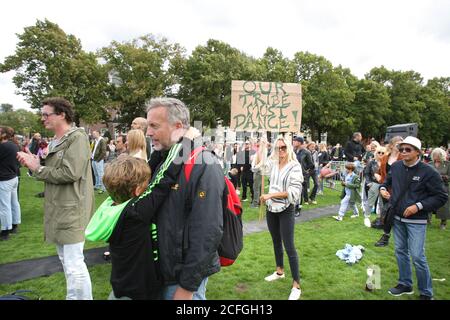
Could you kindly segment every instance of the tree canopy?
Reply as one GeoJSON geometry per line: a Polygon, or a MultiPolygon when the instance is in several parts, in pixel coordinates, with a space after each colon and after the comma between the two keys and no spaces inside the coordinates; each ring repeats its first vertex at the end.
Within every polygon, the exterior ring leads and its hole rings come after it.
{"type": "MultiPolygon", "coordinates": [[[[324,57],[308,52],[296,52],[290,60],[278,48],[268,47],[261,58],[252,57],[222,41],[211,39],[204,45],[198,45],[189,56],[179,43],[171,43],[165,38],[148,34],[133,40],[120,43],[116,41],[94,53],[83,51],[80,40],[73,35],[68,35],[57,25],[47,20],[38,20],[34,26],[26,27],[23,33],[17,35],[19,40],[14,55],[8,56],[0,66],[0,72],[15,71],[14,82],[18,91],[33,108],[39,108],[43,98],[50,96],[63,96],[75,104],[76,118],[87,122],[108,121],[107,110],[116,109],[121,126],[128,128],[134,117],[145,116],[145,103],[148,98],[165,95],[177,97],[184,101],[190,109],[192,122],[200,119],[205,127],[215,127],[219,122],[226,127],[230,122],[231,80],[275,81],[302,84],[302,130],[310,132],[314,140],[320,139],[322,133],[328,132],[328,142],[342,142],[350,137],[353,131],[361,131],[364,137],[383,139],[386,127],[394,124],[416,122],[419,126],[419,136],[426,145],[446,144],[450,138],[450,97],[449,93],[450,77],[433,78],[424,83],[422,76],[416,71],[389,70],[383,66],[373,67],[362,80],[353,75],[349,69],[339,65],[335,66],[324,57]]],[[[7,113],[13,108],[4,103],[1,110],[7,113]]]]}

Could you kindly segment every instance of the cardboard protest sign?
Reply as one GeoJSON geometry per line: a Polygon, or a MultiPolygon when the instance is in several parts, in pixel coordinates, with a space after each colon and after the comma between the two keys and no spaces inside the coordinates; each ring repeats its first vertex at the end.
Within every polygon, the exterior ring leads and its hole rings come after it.
{"type": "Polygon", "coordinates": [[[299,132],[301,123],[301,88],[300,84],[290,83],[270,82],[248,81],[232,81],[231,110],[230,125],[231,129],[238,131],[260,131],[283,132],[299,132]]]}

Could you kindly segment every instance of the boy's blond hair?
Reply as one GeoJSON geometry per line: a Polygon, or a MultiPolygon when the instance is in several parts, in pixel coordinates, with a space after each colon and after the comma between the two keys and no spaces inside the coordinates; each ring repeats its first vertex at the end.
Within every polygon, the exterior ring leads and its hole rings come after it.
{"type": "Polygon", "coordinates": [[[125,155],[121,155],[120,157],[105,166],[105,169],[103,178],[103,182],[111,198],[117,203],[122,203],[134,197],[135,196],[134,192],[138,186],[142,186],[150,181],[151,171],[148,165],[144,160],[125,155]]]}

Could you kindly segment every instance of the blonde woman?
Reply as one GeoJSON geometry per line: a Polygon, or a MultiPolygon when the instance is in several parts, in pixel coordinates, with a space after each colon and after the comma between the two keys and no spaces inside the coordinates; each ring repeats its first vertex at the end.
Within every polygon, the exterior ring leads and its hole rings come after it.
{"type": "Polygon", "coordinates": [[[327,144],[323,142],[319,144],[319,150],[318,154],[319,170],[318,174],[319,176],[319,189],[318,194],[323,194],[324,182],[324,175],[321,174],[323,168],[327,167],[327,166],[330,161],[330,157],[327,150],[327,144]]]}
{"type": "Polygon", "coordinates": [[[378,146],[374,152],[374,159],[370,160],[365,167],[363,172],[364,176],[364,191],[363,197],[364,211],[364,217],[365,215],[364,223],[366,227],[371,227],[370,216],[372,207],[376,206],[379,195],[379,187],[381,182],[380,167],[381,163],[381,159],[386,153],[386,148],[382,146],[378,146]]]}
{"type": "Polygon", "coordinates": [[[133,129],[128,132],[127,137],[127,146],[128,154],[133,157],[139,158],[144,160],[147,161],[146,144],[146,140],[144,134],[141,130],[137,129],[133,129]]]}
{"type": "MultiPolygon", "coordinates": [[[[437,170],[441,176],[444,183],[444,187],[449,195],[449,185],[450,167],[450,163],[446,159],[446,153],[443,149],[439,148],[435,148],[431,154],[431,160],[432,160],[429,164],[437,170]]],[[[440,229],[446,229],[447,220],[450,219],[450,211],[449,200],[447,200],[446,204],[442,207],[437,210],[436,214],[436,218],[441,219],[440,229]]]]}
{"type": "MultiPolygon", "coordinates": [[[[289,296],[289,300],[299,300],[301,293],[299,281],[299,261],[296,249],[294,243],[294,236],[295,216],[294,218],[295,205],[301,196],[303,177],[301,165],[298,162],[290,141],[284,137],[280,137],[275,141],[274,150],[265,164],[262,166],[263,172],[270,173],[270,180],[269,193],[261,195],[260,199],[261,203],[265,203],[267,207],[266,216],[268,228],[272,238],[276,263],[276,271],[264,279],[267,281],[272,281],[284,278],[283,244],[288,257],[291,273],[293,280],[291,292],[289,296]]],[[[263,144],[256,155],[257,158],[256,162],[258,165],[263,157],[262,150],[267,149],[263,144]]]]}
{"type": "MultiPolygon", "coordinates": [[[[381,180],[380,184],[384,183],[391,170],[391,167],[396,161],[404,159],[402,155],[398,150],[398,146],[404,139],[400,136],[394,136],[386,147],[386,151],[384,155],[380,158],[380,172],[381,180]]],[[[383,227],[384,233],[380,239],[375,243],[375,246],[380,247],[384,247],[388,245],[392,226],[392,223],[391,223],[385,219],[385,211],[387,200],[381,197],[380,207],[381,211],[380,218],[383,222],[383,227]]]]}

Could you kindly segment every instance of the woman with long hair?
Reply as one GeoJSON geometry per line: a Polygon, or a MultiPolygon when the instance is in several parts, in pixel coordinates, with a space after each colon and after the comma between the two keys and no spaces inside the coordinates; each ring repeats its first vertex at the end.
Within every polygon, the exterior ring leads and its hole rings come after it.
{"type": "Polygon", "coordinates": [[[319,187],[318,194],[323,194],[324,188],[324,175],[321,174],[322,169],[326,167],[330,161],[330,157],[327,150],[327,144],[323,142],[322,141],[319,145],[318,159],[319,165],[318,171],[319,183],[319,187]]]}
{"type": "MultiPolygon", "coordinates": [[[[449,194],[449,186],[450,166],[450,162],[446,160],[446,153],[443,149],[439,148],[435,148],[431,153],[431,160],[430,165],[436,169],[439,173],[443,181],[445,189],[449,194]]],[[[446,229],[447,220],[450,219],[450,209],[449,200],[447,200],[447,203],[442,207],[437,210],[436,214],[436,218],[441,219],[440,228],[442,230],[446,229]]]]}
{"type": "Polygon", "coordinates": [[[146,161],[148,161],[147,157],[146,148],[146,140],[143,131],[139,129],[133,129],[128,132],[127,137],[127,147],[128,153],[130,156],[142,159],[146,161]]]}
{"type": "Polygon", "coordinates": [[[368,161],[365,167],[363,172],[364,176],[364,191],[363,201],[364,207],[364,217],[365,215],[364,223],[366,227],[371,227],[371,223],[369,218],[373,207],[377,210],[377,204],[379,196],[379,188],[381,180],[380,170],[381,160],[386,152],[386,147],[378,146],[374,152],[374,158],[368,161]]]}
{"type": "MultiPolygon", "coordinates": [[[[261,203],[266,203],[266,216],[268,228],[272,238],[275,256],[276,266],[276,271],[264,279],[267,281],[273,281],[279,279],[284,278],[283,244],[288,257],[291,273],[293,280],[291,292],[289,296],[289,300],[299,300],[301,293],[299,278],[299,261],[297,252],[294,244],[295,216],[294,218],[295,205],[301,195],[303,178],[302,169],[293,150],[292,143],[284,137],[280,137],[275,140],[274,150],[266,162],[262,167],[264,172],[270,173],[270,180],[269,193],[260,196],[261,203]]],[[[260,163],[260,159],[263,159],[262,151],[266,148],[262,146],[256,156],[257,158],[256,163],[260,163]]]]}
{"type": "MultiPolygon", "coordinates": [[[[396,136],[391,139],[386,147],[386,151],[384,155],[380,160],[380,168],[379,170],[381,179],[380,180],[380,185],[386,181],[386,178],[390,172],[392,164],[398,160],[402,160],[402,156],[398,149],[398,144],[404,139],[400,136],[396,136]]],[[[381,217],[379,218],[383,221],[383,227],[384,233],[380,239],[380,240],[375,243],[375,246],[380,247],[388,246],[389,242],[390,234],[392,227],[391,223],[388,222],[389,219],[386,219],[384,210],[388,201],[381,197],[382,201],[380,204],[382,204],[381,213],[381,217]]],[[[390,192],[392,190],[387,190],[390,192]]]]}
{"type": "Polygon", "coordinates": [[[19,146],[14,141],[14,132],[13,128],[1,126],[0,129],[0,220],[1,226],[0,241],[4,240],[8,240],[11,233],[16,233],[18,225],[21,223],[21,212],[18,200],[18,183],[19,163],[16,158],[17,152],[19,152],[19,146]]]}

